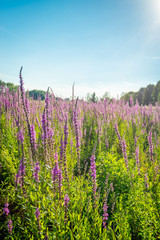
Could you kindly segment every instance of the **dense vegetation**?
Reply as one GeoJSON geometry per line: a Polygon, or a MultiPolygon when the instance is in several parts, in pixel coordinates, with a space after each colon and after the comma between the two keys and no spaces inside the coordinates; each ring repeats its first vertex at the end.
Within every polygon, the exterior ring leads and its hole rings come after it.
{"type": "Polygon", "coordinates": [[[132,99],[127,103],[123,100],[88,102],[77,100],[70,101],[56,100],[53,94],[46,93],[45,101],[30,99],[24,89],[22,77],[20,71],[20,88],[16,91],[11,92],[4,87],[0,93],[0,239],[81,239],[88,240],[93,239],[151,240],[160,239],[160,148],[160,105],[146,107],[133,104],[132,99]]]}
{"type": "Polygon", "coordinates": [[[160,81],[158,81],[156,85],[150,84],[146,87],[140,88],[138,92],[135,92],[131,91],[123,95],[122,98],[123,99],[127,102],[131,98],[132,98],[135,105],[137,100],[140,105],[147,105],[151,104],[154,105],[158,102],[160,102],[160,81]]]}

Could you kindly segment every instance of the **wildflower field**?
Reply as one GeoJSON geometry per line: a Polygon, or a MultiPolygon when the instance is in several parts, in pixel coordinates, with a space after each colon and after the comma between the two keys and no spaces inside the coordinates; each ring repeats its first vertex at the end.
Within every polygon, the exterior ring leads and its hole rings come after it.
{"type": "Polygon", "coordinates": [[[54,97],[52,92],[47,91],[45,101],[31,99],[25,91],[21,71],[20,73],[20,86],[17,92],[11,92],[7,89],[1,87],[0,98],[0,239],[52,239],[72,239],[89,240],[99,239],[128,240],[132,239],[139,240],[151,240],[160,239],[160,105],[139,106],[138,102],[134,105],[131,98],[126,104],[123,100],[88,102],[80,100],[65,101],[54,97]]]}

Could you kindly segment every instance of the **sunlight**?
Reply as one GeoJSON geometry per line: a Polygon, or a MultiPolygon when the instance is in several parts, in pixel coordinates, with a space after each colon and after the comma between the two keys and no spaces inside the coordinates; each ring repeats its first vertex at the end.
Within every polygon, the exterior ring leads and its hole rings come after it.
{"type": "Polygon", "coordinates": [[[153,21],[154,26],[160,25],[160,0],[149,0],[149,8],[151,12],[151,17],[153,21]]]}

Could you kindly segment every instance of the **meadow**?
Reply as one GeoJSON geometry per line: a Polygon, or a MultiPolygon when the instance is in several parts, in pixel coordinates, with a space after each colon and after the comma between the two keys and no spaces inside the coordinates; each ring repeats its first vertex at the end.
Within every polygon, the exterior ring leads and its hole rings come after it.
{"type": "Polygon", "coordinates": [[[20,85],[17,91],[11,92],[6,88],[1,87],[0,98],[0,239],[71,239],[92,240],[96,239],[123,240],[151,240],[160,239],[160,105],[140,106],[137,101],[134,106],[132,99],[126,103],[122,100],[87,102],[79,99],[68,101],[56,98],[52,92],[47,91],[45,100],[30,98],[25,90],[21,71],[20,74],[20,85]]]}

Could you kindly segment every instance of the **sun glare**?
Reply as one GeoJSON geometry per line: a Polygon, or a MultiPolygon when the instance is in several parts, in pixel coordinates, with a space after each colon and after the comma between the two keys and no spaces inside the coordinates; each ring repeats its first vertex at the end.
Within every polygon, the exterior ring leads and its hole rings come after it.
{"type": "Polygon", "coordinates": [[[153,22],[154,25],[160,25],[160,0],[149,0],[149,7],[151,11],[151,15],[153,22]]]}

